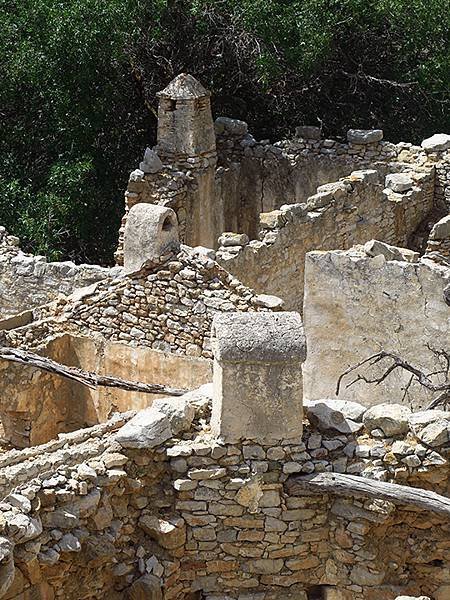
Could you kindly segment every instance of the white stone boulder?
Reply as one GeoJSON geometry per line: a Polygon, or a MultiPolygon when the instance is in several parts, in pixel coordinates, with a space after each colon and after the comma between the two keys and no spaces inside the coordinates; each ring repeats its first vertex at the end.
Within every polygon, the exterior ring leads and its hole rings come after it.
{"type": "Polygon", "coordinates": [[[272,295],[264,294],[259,294],[253,299],[253,303],[257,306],[272,309],[280,309],[284,306],[284,301],[280,298],[276,296],[272,295]]]}
{"type": "Polygon", "coordinates": [[[394,436],[403,434],[407,432],[409,427],[409,418],[411,411],[407,406],[396,404],[378,404],[368,409],[363,416],[363,423],[367,430],[372,431],[379,428],[384,433],[386,437],[394,436]]]}
{"type": "Polygon", "coordinates": [[[447,215],[437,222],[433,227],[430,233],[429,239],[433,240],[442,240],[450,238],[450,215],[447,215]]]}
{"type": "Polygon", "coordinates": [[[377,240],[369,240],[364,246],[364,251],[368,256],[373,257],[381,255],[388,261],[395,260],[395,261],[418,262],[420,256],[418,252],[415,252],[406,248],[399,248],[377,240]]]}
{"type": "Polygon", "coordinates": [[[311,424],[321,430],[335,430],[341,433],[354,433],[358,431],[363,427],[362,418],[366,408],[356,402],[328,399],[319,399],[321,400],[304,401],[304,410],[311,424]]]}
{"type": "Polygon", "coordinates": [[[129,448],[153,448],[163,443],[167,440],[172,437],[172,432],[169,419],[164,413],[160,412],[152,407],[140,411],[117,432],[115,439],[122,447],[129,448]]]}
{"type": "Polygon", "coordinates": [[[412,178],[408,175],[404,173],[391,173],[386,176],[385,181],[385,186],[390,189],[396,192],[404,192],[410,190],[413,186],[413,182],[412,178]]]}
{"type": "Polygon", "coordinates": [[[151,149],[147,147],[145,151],[144,157],[143,161],[139,164],[139,169],[145,173],[151,173],[153,174],[158,172],[163,169],[163,164],[157,153],[151,149]]]}
{"type": "Polygon", "coordinates": [[[195,406],[190,402],[189,397],[184,396],[178,397],[172,396],[155,400],[152,405],[153,409],[167,416],[173,434],[176,435],[184,431],[189,430],[195,415],[195,406]]]}
{"type": "Polygon", "coordinates": [[[16,543],[24,543],[37,537],[41,534],[43,530],[41,521],[39,517],[33,518],[21,513],[19,513],[7,519],[7,528],[8,538],[9,538],[16,543]]]}
{"type": "Polygon", "coordinates": [[[444,151],[450,148],[450,135],[441,133],[439,134],[435,134],[429,138],[422,141],[421,145],[423,149],[427,152],[431,152],[444,151]]]}
{"type": "Polygon", "coordinates": [[[379,129],[369,130],[364,130],[350,129],[347,133],[347,139],[350,143],[357,144],[365,145],[378,142],[383,139],[383,131],[379,129]]]}
{"type": "Polygon", "coordinates": [[[409,425],[414,434],[425,444],[433,447],[442,445],[447,443],[450,438],[450,412],[441,410],[425,410],[410,414],[409,425]]]}
{"type": "Polygon", "coordinates": [[[224,232],[218,239],[219,245],[223,247],[238,246],[245,246],[249,241],[249,237],[244,233],[224,232]]]}

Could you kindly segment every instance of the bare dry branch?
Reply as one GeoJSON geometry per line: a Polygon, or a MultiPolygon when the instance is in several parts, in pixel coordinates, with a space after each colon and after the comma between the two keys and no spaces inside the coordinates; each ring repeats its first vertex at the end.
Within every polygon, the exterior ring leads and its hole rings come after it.
{"type": "Polygon", "coordinates": [[[370,384],[380,385],[395,369],[402,369],[412,374],[404,392],[403,399],[414,381],[416,381],[425,388],[433,392],[439,393],[437,397],[429,404],[428,409],[434,408],[439,405],[444,405],[450,402],[450,382],[449,378],[450,358],[449,354],[443,350],[432,350],[437,358],[444,361],[446,365],[441,369],[430,373],[426,373],[393,353],[381,351],[370,356],[351,366],[339,376],[336,389],[336,395],[339,395],[343,378],[351,373],[356,371],[362,367],[372,367],[385,359],[393,361],[383,371],[380,375],[369,377],[361,373],[357,373],[357,376],[346,385],[346,389],[360,381],[370,384]],[[444,382],[434,382],[431,377],[438,374],[444,374],[446,379],[444,382]]]}
{"type": "Polygon", "coordinates": [[[181,396],[189,390],[185,389],[173,388],[165,385],[136,382],[110,376],[104,376],[77,368],[63,365],[46,357],[22,350],[8,347],[0,347],[0,359],[17,363],[42,370],[77,382],[92,389],[99,387],[110,387],[122,389],[129,391],[156,394],[165,394],[175,396],[181,396]]]}

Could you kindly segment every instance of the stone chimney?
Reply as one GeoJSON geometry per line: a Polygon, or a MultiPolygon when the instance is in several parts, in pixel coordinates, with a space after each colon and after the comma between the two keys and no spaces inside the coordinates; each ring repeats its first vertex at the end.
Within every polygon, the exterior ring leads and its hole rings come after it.
{"type": "Polygon", "coordinates": [[[166,88],[157,94],[159,98],[157,140],[159,156],[180,157],[194,157],[216,151],[215,135],[210,103],[210,93],[190,74],[182,73],[172,80],[166,88]]]}
{"type": "Polygon", "coordinates": [[[241,440],[251,440],[264,444],[276,443],[285,440],[299,439],[302,433],[302,364],[306,358],[306,344],[300,314],[293,312],[251,312],[247,313],[226,313],[218,315],[213,319],[212,336],[214,359],[214,369],[213,373],[214,391],[211,426],[214,434],[231,443],[241,440]]]}
{"type": "Polygon", "coordinates": [[[124,268],[126,273],[131,275],[156,266],[164,262],[179,250],[178,224],[175,212],[171,208],[145,203],[140,203],[133,206],[128,213],[124,233],[124,268]]]}

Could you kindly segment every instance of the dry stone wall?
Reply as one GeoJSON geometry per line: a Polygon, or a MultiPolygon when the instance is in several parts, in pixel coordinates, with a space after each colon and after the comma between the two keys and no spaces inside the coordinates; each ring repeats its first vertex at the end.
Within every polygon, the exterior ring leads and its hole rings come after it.
{"type": "Polygon", "coordinates": [[[406,246],[410,237],[433,206],[433,194],[434,178],[433,171],[409,170],[404,174],[387,176],[385,181],[383,174],[375,170],[356,171],[336,182],[323,185],[303,204],[283,205],[281,209],[260,215],[261,234],[260,239],[233,246],[231,242],[219,249],[217,256],[220,264],[254,289],[280,296],[288,309],[302,310],[305,254],[311,250],[347,249],[356,243],[363,243],[374,238],[396,245],[406,246]],[[406,181],[403,188],[395,183],[399,177],[406,181]]]}
{"type": "MultiPolygon", "coordinates": [[[[115,433],[108,433],[86,457],[63,466],[59,463],[64,447],[55,447],[55,465],[11,490],[0,506],[1,553],[0,584],[4,598],[10,600],[24,597],[76,600],[102,598],[209,599],[257,600],[310,599],[314,589],[341,600],[392,600],[400,594],[425,594],[436,600],[445,600],[450,585],[448,557],[448,521],[444,515],[422,512],[384,501],[346,499],[331,495],[293,496],[289,482],[293,474],[337,472],[429,488],[448,495],[449,413],[434,411],[404,414],[389,407],[377,415],[357,405],[342,407],[340,426],[349,420],[358,426],[352,434],[331,429],[322,406],[307,404],[302,438],[268,446],[244,440],[239,444],[225,444],[208,433],[210,390],[204,389],[184,397],[161,401],[158,407],[138,413],[115,433]]],[[[41,456],[49,457],[49,444],[41,456]]]]}
{"type": "MultiPolygon", "coordinates": [[[[443,368],[433,350],[449,352],[450,328],[450,308],[443,292],[450,283],[450,269],[425,258],[416,263],[386,258],[382,248],[368,256],[363,248],[348,251],[312,252],[306,255],[304,321],[308,345],[308,354],[304,369],[304,394],[306,399],[334,398],[338,378],[345,369],[381,350],[392,352],[429,373],[443,368]]],[[[417,384],[405,391],[410,376],[402,370],[397,370],[376,387],[360,381],[348,388],[342,387],[339,398],[358,401],[369,406],[388,401],[400,402],[406,392],[404,402],[418,408],[425,406],[432,400],[431,393],[417,384]]],[[[374,376],[380,373],[381,366],[375,371],[368,371],[366,375],[374,376]]],[[[382,366],[388,366],[389,361],[383,361],[382,366]]]]}
{"type": "Polygon", "coordinates": [[[69,295],[77,288],[82,287],[118,274],[119,269],[115,268],[110,269],[94,265],[76,265],[72,262],[48,262],[44,256],[36,256],[24,253],[20,250],[18,238],[9,235],[4,228],[0,228],[0,319],[6,319],[21,312],[47,303],[53,300],[60,294],[69,295]]]}
{"type": "Polygon", "coordinates": [[[4,332],[3,339],[7,345],[35,347],[45,343],[49,336],[61,333],[97,335],[112,341],[120,341],[157,350],[207,358],[211,358],[210,337],[212,318],[217,312],[275,310],[283,304],[279,299],[263,295],[259,296],[222,268],[212,259],[202,252],[185,247],[176,257],[154,272],[142,277],[124,277],[106,280],[78,292],[68,301],[62,300],[57,305],[50,305],[36,312],[35,322],[27,326],[4,332]]]}

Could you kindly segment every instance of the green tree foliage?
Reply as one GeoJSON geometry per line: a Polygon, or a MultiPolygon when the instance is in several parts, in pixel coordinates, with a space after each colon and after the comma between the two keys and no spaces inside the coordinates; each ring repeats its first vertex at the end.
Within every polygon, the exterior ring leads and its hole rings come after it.
{"type": "Polygon", "coordinates": [[[122,196],[128,172],[138,162],[145,146],[155,143],[155,94],[181,71],[191,72],[213,91],[214,113],[246,119],[257,136],[275,139],[292,132],[297,123],[322,124],[326,135],[341,137],[349,127],[382,127],[388,139],[419,142],[425,136],[448,128],[450,53],[450,0],[181,0],[0,0],[0,223],[25,240],[28,248],[52,257],[110,262],[123,207],[122,196]]]}

